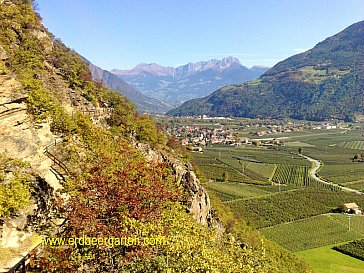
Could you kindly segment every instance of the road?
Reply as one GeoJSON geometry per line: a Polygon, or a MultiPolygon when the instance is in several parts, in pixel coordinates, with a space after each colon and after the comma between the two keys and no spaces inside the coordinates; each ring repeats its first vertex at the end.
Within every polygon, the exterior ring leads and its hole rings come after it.
{"type": "Polygon", "coordinates": [[[317,171],[321,166],[322,165],[320,161],[317,160],[307,156],[301,154],[301,156],[310,161],[316,165],[310,171],[310,175],[314,180],[330,185],[334,185],[341,189],[341,190],[355,193],[361,195],[363,195],[364,193],[360,191],[350,188],[338,185],[331,182],[328,182],[323,180],[317,176],[317,171]]]}

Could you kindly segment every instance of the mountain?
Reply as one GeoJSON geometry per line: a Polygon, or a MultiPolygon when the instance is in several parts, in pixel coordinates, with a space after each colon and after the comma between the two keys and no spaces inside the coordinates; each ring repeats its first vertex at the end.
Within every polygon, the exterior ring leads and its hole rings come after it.
{"type": "Polygon", "coordinates": [[[43,26],[40,16],[33,11],[32,6],[36,7],[36,2],[29,0],[0,0],[0,235],[0,272],[7,272],[168,272],[290,272],[301,273],[312,272],[297,257],[274,243],[236,217],[225,204],[217,200],[212,202],[187,161],[166,145],[167,136],[162,133],[150,117],[136,113],[130,102],[118,92],[112,90],[93,80],[88,66],[80,56],[57,39],[43,26]],[[211,202],[217,210],[212,211],[211,202]]]}
{"type": "Polygon", "coordinates": [[[142,93],[136,90],[116,75],[93,64],[85,58],[82,59],[88,64],[91,73],[94,80],[100,80],[106,85],[112,89],[118,91],[124,95],[128,99],[133,102],[139,112],[159,113],[163,113],[173,108],[171,105],[146,96],[142,93]]]}
{"type": "Polygon", "coordinates": [[[130,70],[119,70],[115,69],[110,72],[112,72],[149,97],[157,98],[164,101],[169,101],[177,105],[179,105],[187,100],[195,98],[203,97],[209,94],[214,90],[227,85],[244,82],[250,80],[255,79],[265,72],[269,68],[256,66],[250,69],[243,66],[237,58],[229,57],[220,60],[215,60],[203,61],[195,63],[190,63],[176,68],[172,67],[166,67],[156,64],[140,64],[130,70]]]}
{"type": "Polygon", "coordinates": [[[243,84],[227,86],[216,91],[207,97],[186,102],[180,107],[170,111],[169,115],[197,115],[204,114],[214,116],[225,116],[277,118],[283,118],[287,117],[299,119],[316,120],[323,120],[333,118],[352,120],[358,115],[364,114],[364,20],[354,24],[337,34],[324,40],[308,51],[293,56],[279,63],[265,73],[257,80],[248,82],[243,84]]]}

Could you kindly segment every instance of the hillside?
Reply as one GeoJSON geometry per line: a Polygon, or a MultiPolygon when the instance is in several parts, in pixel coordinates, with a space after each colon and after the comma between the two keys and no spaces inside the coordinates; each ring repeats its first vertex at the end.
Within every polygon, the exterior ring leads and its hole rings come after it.
{"type": "Polygon", "coordinates": [[[364,20],[350,26],[341,32],[319,43],[313,48],[303,53],[291,57],[279,63],[265,73],[257,80],[242,84],[225,87],[204,98],[192,100],[185,103],[180,107],[169,112],[170,115],[197,115],[204,114],[212,116],[226,116],[280,118],[288,117],[297,119],[322,120],[333,118],[351,120],[357,115],[364,113],[364,20]]]}
{"type": "Polygon", "coordinates": [[[88,65],[92,75],[93,79],[97,81],[101,81],[107,86],[114,90],[118,91],[134,104],[139,112],[156,113],[163,113],[173,108],[172,106],[152,98],[146,96],[142,93],[136,90],[116,75],[93,64],[84,58],[84,60],[88,65]]]}
{"type": "Polygon", "coordinates": [[[187,100],[195,98],[200,98],[205,96],[217,89],[224,86],[244,82],[258,78],[262,74],[269,68],[256,66],[249,69],[242,65],[237,58],[228,57],[221,60],[215,60],[203,61],[195,63],[190,63],[176,68],[172,67],[166,67],[156,64],[140,64],[130,70],[121,70],[115,69],[111,71],[146,95],[157,99],[170,102],[175,105],[179,105],[187,100]]]}
{"type": "Polygon", "coordinates": [[[0,4],[0,239],[0,271],[9,271],[25,253],[32,253],[27,271],[37,272],[219,272],[309,272],[307,266],[290,253],[268,240],[257,231],[250,228],[242,221],[237,223],[232,213],[222,207],[219,213],[211,207],[209,196],[194,173],[190,164],[177,153],[167,146],[167,136],[160,132],[149,116],[138,114],[131,103],[118,92],[112,90],[93,80],[87,65],[79,55],[53,36],[43,25],[40,16],[31,9],[33,1],[15,0],[2,0],[0,4]],[[223,215],[225,220],[219,221],[218,215],[223,215]],[[232,223],[227,230],[228,220],[232,223]]]}

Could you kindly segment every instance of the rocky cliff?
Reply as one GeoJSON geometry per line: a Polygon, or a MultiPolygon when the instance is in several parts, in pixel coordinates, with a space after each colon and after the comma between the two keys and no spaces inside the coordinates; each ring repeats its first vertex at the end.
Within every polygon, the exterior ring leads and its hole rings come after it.
{"type": "MultiPolygon", "coordinates": [[[[63,134],[55,129],[55,117],[37,119],[34,113],[34,105],[30,103],[34,95],[27,88],[17,74],[8,69],[12,61],[4,47],[0,44],[0,68],[2,69],[0,77],[0,144],[0,153],[7,157],[30,163],[27,172],[29,176],[28,182],[31,190],[31,203],[22,209],[2,218],[0,222],[0,247],[13,247],[28,251],[35,246],[28,242],[35,231],[44,233],[45,228],[55,229],[64,223],[64,219],[59,215],[54,202],[55,198],[61,196],[58,191],[63,189],[63,185],[67,178],[62,171],[61,165],[57,158],[63,159],[61,151],[58,146],[54,147],[58,143],[57,139],[62,141],[63,134]],[[57,157],[51,156],[58,153],[57,157]]],[[[41,25],[30,31],[33,38],[45,47],[44,53],[46,57],[42,64],[44,70],[33,75],[34,79],[41,81],[44,86],[56,99],[52,103],[54,108],[58,104],[69,114],[83,113],[97,126],[105,126],[108,130],[108,120],[112,109],[101,101],[93,105],[92,98],[79,88],[71,88],[68,81],[64,79],[64,70],[51,62],[54,49],[53,39],[41,25]]],[[[187,206],[188,210],[199,223],[207,225],[211,222],[211,208],[208,195],[199,182],[189,165],[183,163],[171,154],[174,152],[158,152],[153,150],[146,144],[138,143],[138,147],[149,161],[157,160],[168,163],[173,169],[176,184],[184,188],[186,195],[183,201],[187,206]]],[[[4,167],[1,171],[11,176],[13,170],[4,167]]],[[[62,126],[68,122],[66,116],[62,116],[62,126]]],[[[20,40],[11,47],[17,49],[21,44],[20,40]]],[[[7,262],[14,263],[10,258],[7,262]]],[[[67,195],[62,196],[67,200],[67,195]]],[[[70,160],[67,164],[73,164],[70,160]]],[[[0,260],[0,266],[4,266],[0,260]]],[[[68,160],[66,155],[64,160],[68,160]]]]}
{"type": "Polygon", "coordinates": [[[192,169],[192,167],[189,163],[185,163],[179,159],[177,154],[170,150],[160,151],[158,152],[150,148],[149,145],[139,143],[135,145],[142,153],[148,161],[161,162],[165,162],[172,168],[176,184],[182,187],[186,195],[183,202],[187,207],[188,211],[192,214],[195,220],[204,225],[213,225],[212,210],[208,193],[201,184],[192,169]]]}

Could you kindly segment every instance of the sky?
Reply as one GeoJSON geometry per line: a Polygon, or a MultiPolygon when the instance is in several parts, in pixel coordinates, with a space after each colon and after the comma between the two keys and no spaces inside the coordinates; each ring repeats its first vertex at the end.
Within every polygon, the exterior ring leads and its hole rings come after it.
{"type": "Polygon", "coordinates": [[[140,63],[157,63],[161,65],[176,67],[190,62],[205,61],[212,59],[220,59],[230,56],[237,57],[243,65],[250,67],[256,65],[272,66],[283,59],[311,48],[320,41],[339,32],[354,23],[364,19],[364,0],[358,0],[37,0],[40,14],[46,27],[69,47],[104,69],[130,69],[140,63]]]}

